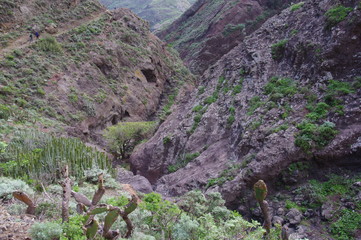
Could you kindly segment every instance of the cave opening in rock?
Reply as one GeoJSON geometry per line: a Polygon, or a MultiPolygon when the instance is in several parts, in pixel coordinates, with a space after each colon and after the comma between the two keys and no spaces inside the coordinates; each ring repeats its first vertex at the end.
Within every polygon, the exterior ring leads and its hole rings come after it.
{"type": "Polygon", "coordinates": [[[148,69],[145,69],[141,70],[144,75],[146,78],[148,82],[154,82],[154,84],[157,80],[157,78],[155,74],[154,70],[148,69]]]}

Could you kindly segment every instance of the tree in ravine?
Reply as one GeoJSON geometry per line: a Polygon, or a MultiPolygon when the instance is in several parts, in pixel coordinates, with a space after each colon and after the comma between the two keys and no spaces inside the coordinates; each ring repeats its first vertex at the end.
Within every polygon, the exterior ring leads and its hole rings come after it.
{"type": "Polygon", "coordinates": [[[120,159],[125,159],[129,157],[129,155],[136,145],[140,143],[143,140],[150,136],[153,132],[156,126],[155,122],[121,122],[116,125],[108,127],[104,132],[104,136],[108,143],[108,147],[113,156],[117,159],[122,158],[120,159]]]}

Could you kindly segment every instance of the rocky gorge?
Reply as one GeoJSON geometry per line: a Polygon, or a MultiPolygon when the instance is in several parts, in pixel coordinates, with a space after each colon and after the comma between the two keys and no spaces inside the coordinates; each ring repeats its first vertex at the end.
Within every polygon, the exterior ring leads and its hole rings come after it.
{"type": "MultiPolygon", "coordinates": [[[[260,178],[267,183],[270,220],[272,224],[272,239],[280,239],[278,231],[286,231],[291,239],[359,239],[361,235],[361,103],[361,3],[354,0],[312,0],[291,2],[286,0],[208,1],[198,0],[177,20],[157,34],[163,41],[150,32],[150,24],[127,9],[106,10],[99,2],[93,0],[48,2],[44,1],[0,0],[1,24],[0,49],[0,174],[4,182],[0,184],[1,215],[6,221],[6,228],[1,229],[0,236],[9,240],[12,223],[25,218],[19,237],[28,237],[26,231],[34,223],[52,219],[58,224],[61,194],[57,184],[61,164],[75,155],[76,159],[69,162],[73,190],[89,198],[95,190],[99,173],[104,174],[107,193],[102,204],[121,204],[136,195],[141,203],[131,218],[135,225],[133,239],[221,239],[260,239],[260,225],[250,225],[242,231],[226,229],[242,216],[248,220],[263,221],[265,217],[255,201],[252,187],[260,178]],[[107,133],[124,123],[145,123],[154,125],[154,134],[147,139],[141,139],[142,130],[135,131],[134,139],[124,144],[135,144],[129,149],[130,158],[111,149],[107,133]],[[19,216],[22,209],[9,192],[17,184],[39,198],[37,219],[19,216]],[[28,41],[29,31],[41,31],[41,38],[35,41],[28,41]],[[44,173],[34,175],[32,161],[44,167],[44,173]],[[97,164],[88,162],[89,156],[96,156],[97,164]],[[21,134],[30,130],[38,133],[21,134]],[[54,180],[45,174],[50,171],[54,180]],[[57,167],[47,166],[51,161],[57,167]],[[166,216],[157,222],[162,213],[166,216]],[[26,183],[35,190],[28,190],[26,183]],[[213,222],[212,227],[203,224],[213,222]]],[[[75,203],[70,201],[71,219],[77,219],[75,203]]],[[[64,233],[70,229],[64,225],[57,225],[64,233]]],[[[118,221],[115,226],[124,230],[124,225],[118,221]]],[[[118,230],[117,238],[126,233],[118,230]]],[[[100,223],[105,216],[96,218],[100,223]]],[[[83,233],[82,223],[78,230],[83,233]]]]}

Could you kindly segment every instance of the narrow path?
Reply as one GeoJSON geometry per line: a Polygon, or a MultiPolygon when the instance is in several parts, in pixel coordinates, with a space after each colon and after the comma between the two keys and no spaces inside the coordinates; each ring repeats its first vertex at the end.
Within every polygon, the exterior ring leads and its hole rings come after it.
{"type": "MultiPolygon", "coordinates": [[[[105,14],[107,14],[103,11],[97,13],[87,17],[77,20],[74,21],[69,24],[67,24],[63,27],[61,28],[57,28],[57,31],[58,30],[56,34],[49,34],[55,37],[57,37],[63,34],[68,32],[73,29],[91,21],[95,21],[99,19],[105,14]]],[[[18,38],[12,42],[6,47],[2,49],[0,49],[0,58],[2,58],[8,53],[16,49],[22,49],[30,45],[35,42],[36,42],[35,37],[34,35],[34,39],[33,42],[29,42],[29,33],[18,38]]]]}

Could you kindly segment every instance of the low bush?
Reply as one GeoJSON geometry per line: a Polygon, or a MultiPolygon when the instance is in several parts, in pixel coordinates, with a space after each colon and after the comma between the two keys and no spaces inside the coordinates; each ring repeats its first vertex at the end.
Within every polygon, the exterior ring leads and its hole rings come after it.
{"type": "Polygon", "coordinates": [[[303,150],[307,152],[314,148],[320,148],[324,147],[336,136],[338,132],[335,128],[335,124],[331,122],[325,122],[321,125],[320,125],[306,121],[304,121],[296,126],[300,131],[296,135],[295,141],[295,145],[299,147],[303,150]]]}
{"type": "Polygon", "coordinates": [[[29,233],[33,240],[45,240],[60,239],[61,236],[63,231],[62,230],[62,226],[59,224],[55,222],[43,222],[41,223],[35,223],[30,229],[29,233]]]}
{"type": "Polygon", "coordinates": [[[336,240],[351,240],[355,239],[355,235],[354,235],[356,230],[361,229],[361,215],[359,212],[347,209],[346,209],[341,212],[341,215],[337,221],[331,224],[331,232],[333,236],[334,236],[336,240]]]}
{"type": "Polygon", "coordinates": [[[36,45],[38,49],[42,50],[42,51],[54,53],[58,53],[62,52],[62,48],[60,44],[61,43],[58,43],[56,39],[53,37],[48,36],[48,37],[43,38],[37,41],[36,45]]]}
{"type": "Polygon", "coordinates": [[[15,191],[22,191],[30,195],[34,194],[34,192],[30,186],[22,180],[9,178],[5,177],[0,177],[0,200],[1,198],[6,199],[11,199],[12,197],[12,193],[15,191]]]}

